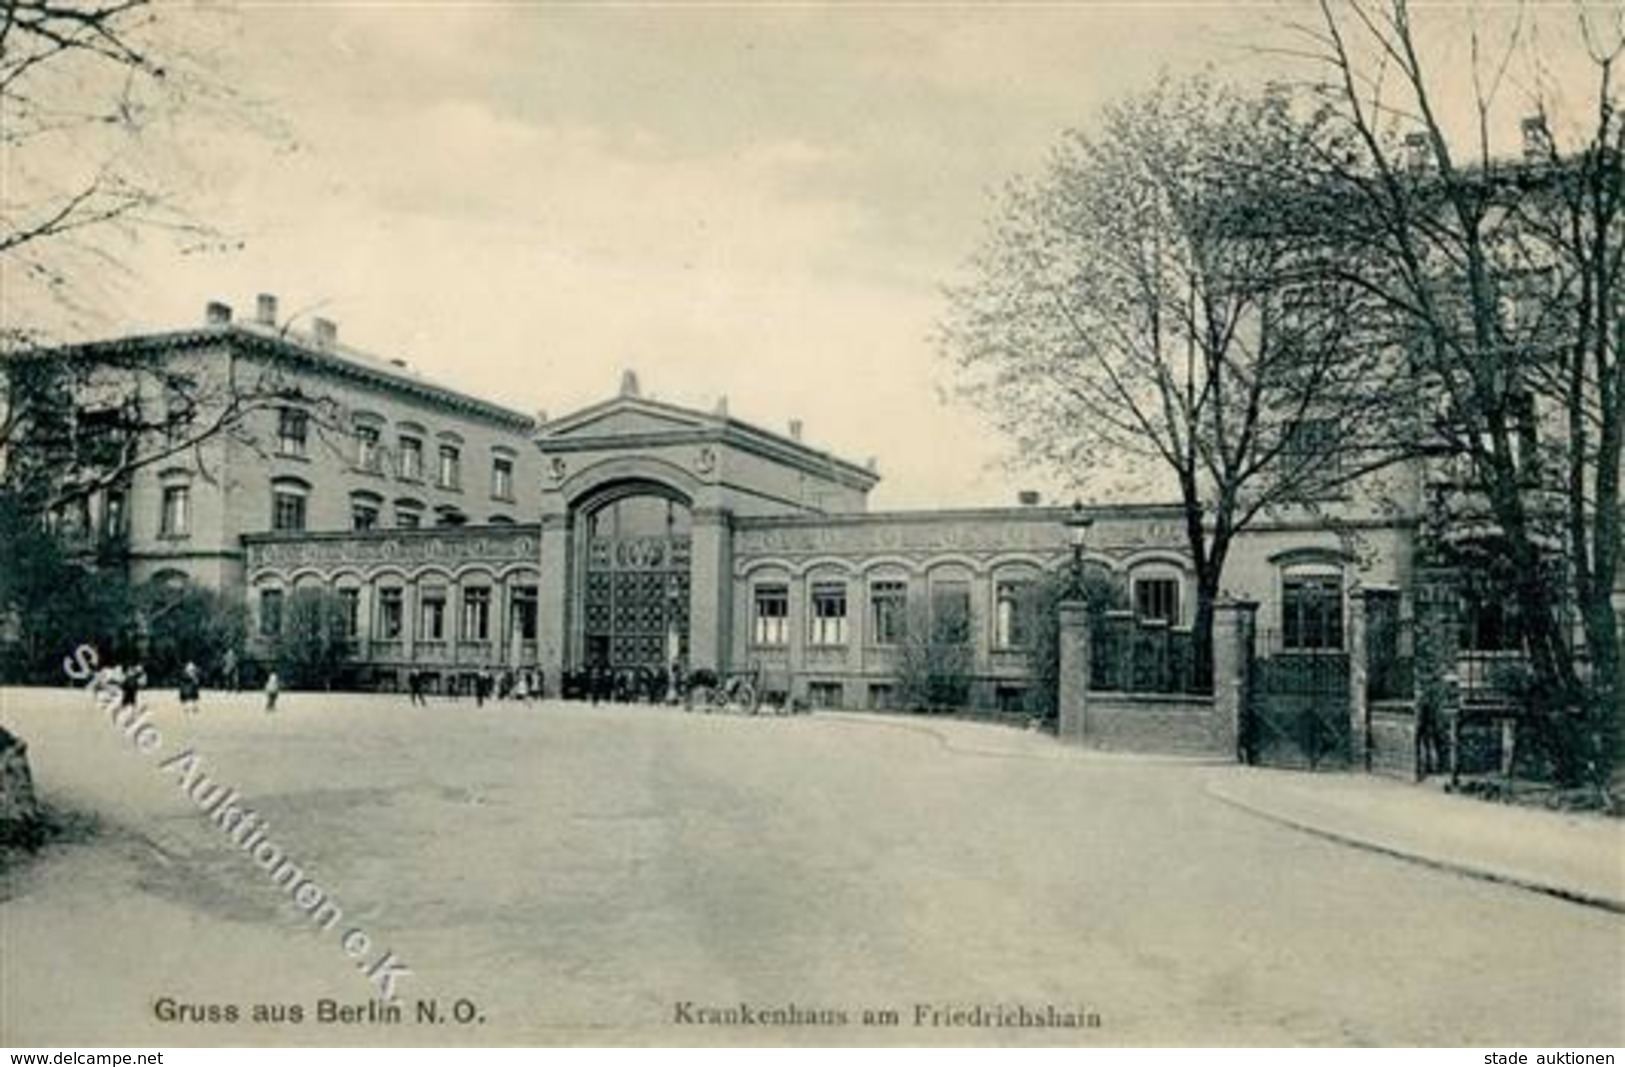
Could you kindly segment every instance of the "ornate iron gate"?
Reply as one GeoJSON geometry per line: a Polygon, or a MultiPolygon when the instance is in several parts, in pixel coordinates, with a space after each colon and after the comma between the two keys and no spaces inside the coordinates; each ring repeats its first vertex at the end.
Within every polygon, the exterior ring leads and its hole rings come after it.
{"type": "Polygon", "coordinates": [[[583,603],[584,653],[588,664],[617,669],[662,669],[677,659],[686,659],[688,651],[691,547],[685,521],[681,529],[668,521],[667,532],[626,534],[621,522],[596,523],[588,539],[583,603]]]}
{"type": "Polygon", "coordinates": [[[1278,633],[1260,631],[1257,657],[1253,663],[1251,692],[1244,733],[1244,751],[1248,764],[1305,769],[1345,769],[1351,764],[1349,653],[1340,649],[1282,648],[1278,633]]]}

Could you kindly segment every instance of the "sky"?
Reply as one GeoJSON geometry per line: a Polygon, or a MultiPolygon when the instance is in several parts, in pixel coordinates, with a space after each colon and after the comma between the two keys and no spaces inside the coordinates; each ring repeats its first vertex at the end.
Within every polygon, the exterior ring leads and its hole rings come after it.
{"type": "Polygon", "coordinates": [[[725,394],[733,415],[775,430],[802,419],[808,443],[861,463],[875,456],[882,475],[872,508],[1009,504],[1028,486],[1071,499],[1060,477],[1009,469],[1010,449],[953,391],[953,372],[933,338],[947,305],[941,289],[962,275],[1007,180],[1036,173],[1066,128],[1087,128],[1105,102],[1149,86],[1163,70],[1250,76],[1262,60],[1252,48],[1280,17],[1280,8],[1208,4],[619,4],[291,2],[223,7],[164,4],[159,19],[204,51],[238,97],[231,108],[202,109],[162,130],[166,178],[184,191],[187,211],[218,232],[209,242],[142,235],[118,252],[128,269],[98,308],[97,335],[192,326],[215,298],[250,316],[256,292],[277,293],[283,315],[336,320],[342,341],[520,410],[559,416],[612,394],[624,368],[636,369],[646,395],[708,410],[725,394]]]}

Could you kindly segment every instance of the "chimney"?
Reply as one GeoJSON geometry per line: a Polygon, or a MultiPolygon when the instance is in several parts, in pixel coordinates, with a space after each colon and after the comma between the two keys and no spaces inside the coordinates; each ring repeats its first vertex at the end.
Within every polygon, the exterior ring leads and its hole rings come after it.
{"type": "Polygon", "coordinates": [[[640,384],[635,369],[628,368],[623,371],[619,392],[619,396],[635,398],[640,396],[640,384]]]}
{"type": "Polygon", "coordinates": [[[790,439],[801,443],[803,434],[803,424],[802,419],[790,419],[788,427],[790,439]]]}
{"type": "Polygon", "coordinates": [[[727,394],[722,394],[718,399],[714,408],[714,414],[718,417],[723,418],[727,418],[729,414],[727,394]]]}
{"type": "Polygon", "coordinates": [[[1532,163],[1544,162],[1550,158],[1552,153],[1552,141],[1544,117],[1540,115],[1532,115],[1524,118],[1521,123],[1523,157],[1525,162],[1532,163]]]}
{"type": "Polygon", "coordinates": [[[534,415],[534,421],[538,427],[545,426],[548,422],[548,413],[546,409],[537,409],[534,415]]]}
{"type": "Polygon", "coordinates": [[[1041,495],[1038,491],[1032,490],[1023,490],[1018,492],[1018,501],[1021,507],[1037,507],[1041,502],[1041,495]]]}
{"type": "Polygon", "coordinates": [[[878,461],[877,457],[871,455],[865,458],[865,469],[872,473],[878,473],[878,461]]]}
{"type": "Polygon", "coordinates": [[[1420,130],[1406,134],[1404,141],[1404,160],[1406,168],[1414,172],[1426,171],[1432,163],[1432,150],[1428,134],[1420,130]]]}
{"type": "Polygon", "coordinates": [[[274,328],[277,324],[277,298],[274,294],[262,293],[257,295],[255,323],[274,328]]]}
{"type": "Polygon", "coordinates": [[[206,312],[205,321],[208,326],[225,326],[230,324],[232,319],[232,310],[230,306],[220,301],[210,301],[206,306],[206,312]]]}
{"type": "Polygon", "coordinates": [[[332,320],[316,316],[312,321],[314,339],[317,346],[322,349],[331,349],[337,346],[337,325],[332,320]]]}

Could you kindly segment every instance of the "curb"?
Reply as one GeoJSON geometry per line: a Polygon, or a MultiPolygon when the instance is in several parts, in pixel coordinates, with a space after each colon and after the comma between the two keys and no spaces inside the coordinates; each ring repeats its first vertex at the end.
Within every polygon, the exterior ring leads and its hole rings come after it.
{"type": "MultiPolygon", "coordinates": [[[[1084,758],[1129,763],[1195,766],[1224,766],[1230,762],[1216,757],[1148,754],[1090,748],[1065,742],[1048,733],[1040,734],[1049,741],[1051,747],[1029,751],[964,746],[948,736],[924,716],[877,714],[843,710],[818,712],[814,717],[820,721],[897,730],[928,737],[945,751],[961,755],[1040,760],[1064,760],[1084,758]]],[[[994,723],[977,723],[970,720],[949,720],[976,727],[1013,730],[1025,736],[1027,731],[994,723]]]]}
{"type": "Polygon", "coordinates": [[[1326,828],[1229,795],[1217,784],[1210,782],[1203,787],[1209,796],[1246,813],[1306,834],[1346,846],[1453,874],[1542,894],[1571,903],[1617,914],[1625,914],[1625,900],[1577,889],[1533,877],[1452,860],[1447,860],[1326,828]]]}

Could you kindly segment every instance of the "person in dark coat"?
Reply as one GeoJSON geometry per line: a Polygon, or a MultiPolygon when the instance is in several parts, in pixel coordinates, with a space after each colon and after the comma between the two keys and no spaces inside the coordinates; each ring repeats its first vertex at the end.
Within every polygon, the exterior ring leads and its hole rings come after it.
{"type": "Polygon", "coordinates": [[[145,670],[138,664],[129,666],[125,669],[120,683],[121,693],[121,707],[135,708],[138,704],[140,691],[145,682],[145,670]]]}
{"type": "Polygon", "coordinates": [[[189,661],[183,669],[179,687],[179,697],[183,711],[194,714],[198,711],[198,705],[200,694],[200,673],[195,663],[189,661]]]}

